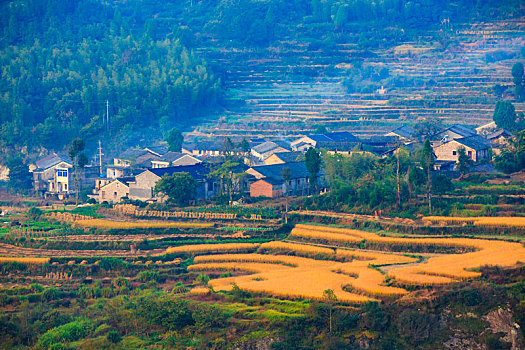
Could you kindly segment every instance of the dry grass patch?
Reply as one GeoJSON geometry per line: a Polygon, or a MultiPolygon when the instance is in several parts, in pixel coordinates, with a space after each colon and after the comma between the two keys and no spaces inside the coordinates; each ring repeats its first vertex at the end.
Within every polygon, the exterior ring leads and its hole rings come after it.
{"type": "Polygon", "coordinates": [[[501,227],[525,227],[525,217],[457,217],[435,216],[429,216],[422,219],[425,220],[430,221],[433,223],[445,222],[449,224],[472,223],[476,226],[501,227]]]}
{"type": "Polygon", "coordinates": [[[15,262],[30,264],[44,264],[49,262],[50,258],[27,257],[0,257],[0,263],[15,262]]]}
{"type": "Polygon", "coordinates": [[[120,229],[151,228],[201,228],[212,227],[214,224],[206,223],[196,223],[174,222],[157,222],[153,221],[147,222],[134,222],[116,221],[104,219],[92,219],[88,220],[79,220],[74,222],[82,226],[99,228],[106,229],[120,229]]]}

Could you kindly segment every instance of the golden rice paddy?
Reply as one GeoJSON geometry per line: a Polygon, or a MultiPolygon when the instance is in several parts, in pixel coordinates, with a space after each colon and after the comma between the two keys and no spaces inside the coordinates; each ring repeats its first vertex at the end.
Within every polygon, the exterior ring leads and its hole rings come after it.
{"type": "Polygon", "coordinates": [[[15,262],[30,264],[45,264],[45,263],[49,262],[50,258],[46,258],[26,257],[0,257],[0,263],[15,262]]]}
{"type": "Polygon", "coordinates": [[[392,245],[407,247],[406,252],[416,245],[429,245],[451,247],[460,253],[436,255],[422,262],[417,258],[399,253],[360,250],[356,249],[335,249],[304,244],[281,242],[270,242],[261,244],[257,253],[249,254],[231,254],[244,248],[218,244],[213,250],[208,244],[199,249],[195,246],[177,247],[178,251],[225,252],[229,254],[207,255],[194,258],[194,265],[189,266],[189,271],[231,271],[241,275],[209,280],[209,285],[216,291],[229,291],[236,285],[243,290],[266,293],[277,297],[322,299],[324,290],[332,289],[339,301],[350,303],[360,303],[381,298],[399,296],[409,292],[401,286],[408,285],[439,285],[479,277],[480,273],[476,269],[485,266],[512,266],[525,262],[525,247],[520,243],[491,240],[463,238],[412,238],[384,237],[374,233],[357,230],[309,225],[297,225],[289,236],[315,242],[321,241],[325,245],[344,243],[374,242],[385,246],[392,245]],[[334,260],[315,260],[318,254],[332,256],[334,260]],[[314,257],[314,258],[286,255],[290,252],[314,257]],[[389,266],[386,273],[380,270],[378,266],[389,266]],[[387,279],[395,283],[387,285],[387,279]]]}

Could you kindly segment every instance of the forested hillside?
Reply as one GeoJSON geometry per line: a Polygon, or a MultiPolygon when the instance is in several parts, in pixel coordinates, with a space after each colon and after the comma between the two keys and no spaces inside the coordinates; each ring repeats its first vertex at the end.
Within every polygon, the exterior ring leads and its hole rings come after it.
{"type": "MultiPolygon", "coordinates": [[[[403,117],[405,108],[438,108],[459,105],[459,111],[447,112],[446,118],[460,118],[474,107],[483,110],[480,118],[487,118],[488,110],[479,100],[479,90],[467,91],[468,96],[459,98],[446,84],[442,85],[440,71],[444,52],[453,52],[459,36],[468,31],[461,23],[486,21],[518,23],[517,31],[490,28],[509,38],[519,37],[519,24],[524,12],[519,0],[489,1],[454,0],[442,1],[295,0],[291,1],[214,0],[105,2],[99,1],[17,0],[0,3],[0,61],[2,69],[0,88],[0,147],[5,150],[17,150],[27,146],[30,152],[42,148],[60,150],[76,136],[93,141],[103,138],[110,148],[123,144],[133,145],[163,138],[162,132],[174,126],[189,130],[204,119],[233,122],[220,128],[233,135],[236,128],[272,131],[265,118],[279,121],[279,130],[301,130],[317,121],[331,123],[332,128],[347,127],[347,121],[358,120],[369,113],[392,119],[403,117]],[[402,92],[380,98],[383,102],[372,101],[369,95],[383,85],[402,92]],[[427,99],[413,98],[413,92],[430,88],[436,90],[427,99]],[[415,62],[397,58],[404,51],[410,58],[423,52],[432,53],[415,62]],[[441,103],[443,93],[452,102],[441,103]],[[105,115],[108,100],[109,126],[105,115]],[[236,120],[244,118],[247,123],[235,124],[236,120]],[[411,46],[395,48],[408,42],[411,46]]],[[[448,68],[455,80],[447,84],[486,82],[501,74],[502,67],[493,67],[487,72],[464,70],[465,64],[450,59],[448,68]]],[[[495,61],[516,58],[515,46],[520,42],[505,42],[496,38],[499,43],[481,43],[483,50],[497,50],[483,58],[495,61]],[[510,51],[500,50],[501,45],[508,45],[510,51]]],[[[417,111],[416,118],[434,113],[434,109],[425,112],[417,111]]]]}
{"type": "Polygon", "coordinates": [[[207,67],[205,62],[185,46],[176,25],[169,35],[157,39],[150,23],[140,15],[140,6],[119,7],[105,5],[98,1],[54,1],[36,0],[4,2],[0,7],[2,32],[0,63],[2,67],[0,146],[12,150],[21,146],[38,147],[59,150],[77,136],[92,140],[106,134],[119,137],[119,143],[133,136],[133,131],[156,130],[189,121],[217,103],[221,94],[220,82],[207,67]],[[109,101],[109,126],[106,118],[106,101],[109,101]]]}

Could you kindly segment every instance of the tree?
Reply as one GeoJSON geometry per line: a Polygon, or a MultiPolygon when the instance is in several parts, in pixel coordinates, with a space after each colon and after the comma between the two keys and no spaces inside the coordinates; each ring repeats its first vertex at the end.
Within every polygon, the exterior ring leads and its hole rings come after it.
{"type": "Polygon", "coordinates": [[[525,169],[525,130],[523,130],[517,134],[499,155],[495,157],[494,162],[495,166],[500,170],[506,173],[510,173],[518,171],[525,169]]]}
{"type": "Polygon", "coordinates": [[[197,183],[193,177],[188,172],[181,172],[170,175],[165,174],[157,183],[155,187],[155,193],[160,193],[167,196],[169,202],[179,205],[187,205],[189,201],[195,198],[196,193],[197,183]]]}
{"type": "Polygon", "coordinates": [[[434,163],[434,156],[432,148],[428,139],[426,139],[422,150],[421,159],[421,165],[426,173],[426,194],[428,202],[429,213],[433,212],[432,211],[431,199],[432,181],[431,173],[433,169],[434,163]]]}
{"type": "Polygon", "coordinates": [[[337,298],[333,290],[332,289],[328,289],[323,291],[323,301],[327,303],[329,307],[329,333],[332,334],[332,313],[334,304],[337,302],[337,298]]]}
{"type": "Polygon", "coordinates": [[[439,194],[445,194],[450,191],[454,189],[454,187],[451,180],[448,176],[441,174],[437,174],[437,175],[433,177],[432,184],[433,192],[439,194]]]}
{"type": "Polygon", "coordinates": [[[210,176],[219,178],[221,181],[221,192],[228,195],[229,201],[231,205],[233,200],[233,196],[235,192],[240,192],[242,188],[243,179],[246,173],[244,172],[238,172],[239,167],[241,163],[233,162],[231,160],[227,160],[218,167],[218,168],[210,173],[210,176]]]}
{"type": "Polygon", "coordinates": [[[328,131],[325,125],[320,125],[322,124],[318,125],[317,125],[315,129],[315,133],[318,134],[324,134],[328,132],[328,131]]]}
{"type": "Polygon", "coordinates": [[[85,148],[85,141],[79,138],[74,139],[69,147],[68,152],[69,156],[73,162],[74,175],[75,191],[75,195],[76,205],[78,205],[79,193],[81,189],[80,182],[80,175],[81,169],[83,169],[88,162],[87,158],[83,152],[85,148]]]}
{"type": "Polygon", "coordinates": [[[20,157],[15,157],[8,160],[6,165],[9,170],[9,178],[8,187],[16,191],[23,191],[28,190],[31,186],[31,174],[27,165],[23,161],[20,157]]]}
{"type": "Polygon", "coordinates": [[[305,163],[307,170],[310,174],[309,180],[310,182],[310,187],[313,192],[317,192],[317,176],[320,170],[321,163],[321,159],[320,154],[317,150],[313,148],[309,148],[305,155],[305,163]]]}
{"type": "Polygon", "coordinates": [[[457,151],[458,153],[458,161],[457,168],[461,175],[460,178],[461,179],[469,169],[471,165],[472,166],[473,162],[472,158],[468,155],[467,156],[466,149],[463,147],[459,147],[457,151]]]}
{"type": "Polygon", "coordinates": [[[227,161],[231,159],[233,155],[235,147],[235,145],[229,136],[224,139],[223,146],[223,153],[227,161]]]}
{"type": "Polygon", "coordinates": [[[516,99],[521,102],[525,101],[525,82],[524,67],[522,63],[518,62],[512,67],[512,71],[513,81],[515,85],[515,91],[516,99]]]}
{"type": "Polygon", "coordinates": [[[428,136],[438,133],[443,127],[440,121],[437,118],[431,117],[419,121],[414,125],[415,135],[421,138],[428,138],[428,136]]]}
{"type": "Polygon", "coordinates": [[[178,128],[174,128],[169,131],[166,141],[167,141],[169,146],[168,150],[174,152],[181,152],[183,143],[183,136],[181,132],[178,128]]]}
{"type": "Polygon", "coordinates": [[[240,151],[241,151],[246,159],[248,159],[249,155],[250,155],[251,147],[249,143],[246,139],[247,138],[243,138],[241,142],[240,142],[238,146],[240,151]]]}
{"type": "Polygon", "coordinates": [[[515,108],[511,102],[507,101],[499,101],[496,103],[495,110],[493,116],[493,120],[499,128],[503,128],[513,132],[517,127],[516,119],[517,119],[515,108]]]}
{"type": "Polygon", "coordinates": [[[284,193],[285,199],[285,223],[287,223],[288,204],[289,186],[289,181],[292,175],[291,170],[289,167],[283,167],[283,168],[280,174],[284,182],[285,188],[285,195],[284,193]]]}
{"type": "Polygon", "coordinates": [[[346,23],[348,19],[348,5],[342,5],[338,7],[338,8],[334,18],[334,23],[336,27],[336,29],[340,30],[342,32],[346,23]]]}

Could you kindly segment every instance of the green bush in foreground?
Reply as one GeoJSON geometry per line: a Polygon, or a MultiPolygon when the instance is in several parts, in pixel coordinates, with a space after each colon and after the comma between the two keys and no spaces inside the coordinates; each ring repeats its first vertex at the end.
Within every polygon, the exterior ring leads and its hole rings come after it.
{"type": "Polygon", "coordinates": [[[92,321],[84,319],[80,319],[49,330],[40,337],[36,345],[36,349],[55,349],[57,344],[72,342],[86,337],[90,335],[94,328],[94,324],[92,321]]]}

